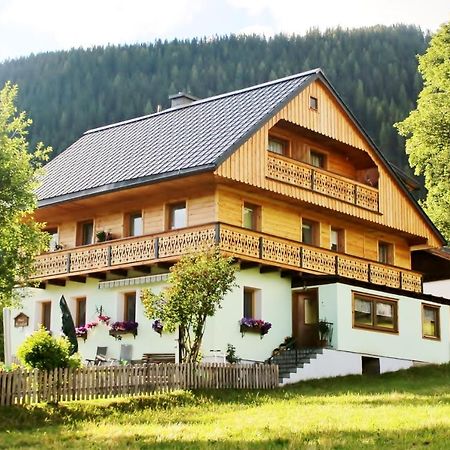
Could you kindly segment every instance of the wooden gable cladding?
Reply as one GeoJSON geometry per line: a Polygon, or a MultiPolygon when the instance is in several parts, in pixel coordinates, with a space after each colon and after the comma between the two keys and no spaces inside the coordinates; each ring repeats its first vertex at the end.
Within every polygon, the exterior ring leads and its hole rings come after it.
{"type": "Polygon", "coordinates": [[[279,195],[297,199],[310,204],[325,208],[385,227],[404,232],[417,237],[418,240],[432,247],[441,247],[440,238],[419,212],[412,201],[400,187],[383,162],[329,90],[320,80],[316,80],[289,102],[222,163],[216,171],[217,176],[226,178],[270,191],[279,195]],[[324,194],[267,177],[269,153],[267,149],[269,132],[279,121],[286,121],[348,146],[349,154],[357,149],[367,153],[377,166],[379,172],[378,203],[378,212],[324,194]],[[311,95],[318,99],[318,111],[308,108],[311,95]]]}

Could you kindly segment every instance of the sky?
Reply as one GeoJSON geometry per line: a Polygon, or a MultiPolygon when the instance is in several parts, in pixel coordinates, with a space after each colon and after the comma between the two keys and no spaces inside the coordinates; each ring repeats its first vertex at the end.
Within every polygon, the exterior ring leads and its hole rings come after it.
{"type": "Polygon", "coordinates": [[[450,20],[450,0],[323,0],[319,1],[303,0],[114,0],[0,0],[0,61],[41,52],[82,47],[86,48],[98,45],[143,43],[161,39],[208,37],[227,34],[256,33],[271,36],[278,33],[294,33],[303,34],[312,28],[324,29],[335,27],[351,28],[381,24],[387,25],[401,23],[418,25],[424,30],[436,31],[440,24],[450,20]]]}

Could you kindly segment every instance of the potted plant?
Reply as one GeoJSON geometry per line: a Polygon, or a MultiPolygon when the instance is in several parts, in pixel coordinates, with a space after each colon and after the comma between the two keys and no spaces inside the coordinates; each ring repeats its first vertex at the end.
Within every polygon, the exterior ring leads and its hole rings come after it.
{"type": "Polygon", "coordinates": [[[321,347],[325,347],[329,344],[329,340],[331,329],[331,324],[325,320],[319,320],[318,325],[319,340],[319,344],[321,347]]]}
{"type": "Polygon", "coordinates": [[[239,321],[240,329],[242,336],[247,332],[256,333],[260,334],[261,339],[269,331],[272,326],[272,324],[263,320],[250,318],[243,318],[239,321]]]}
{"type": "Polygon", "coordinates": [[[162,322],[158,319],[155,319],[152,325],[152,329],[161,336],[162,336],[162,334],[164,326],[162,322]]]}
{"type": "Polygon", "coordinates": [[[112,235],[109,231],[101,230],[96,233],[97,242],[103,242],[108,241],[112,239],[112,235]]]}

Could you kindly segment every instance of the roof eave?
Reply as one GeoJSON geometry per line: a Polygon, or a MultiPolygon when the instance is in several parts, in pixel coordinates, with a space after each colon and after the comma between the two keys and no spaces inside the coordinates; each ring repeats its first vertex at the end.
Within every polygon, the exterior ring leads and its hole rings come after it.
{"type": "Polygon", "coordinates": [[[170,172],[132,179],[108,184],[67,194],[61,196],[38,200],[38,208],[40,208],[82,199],[98,195],[104,194],[154,183],[187,176],[196,175],[214,170],[215,167],[212,163],[207,165],[170,172]]]}

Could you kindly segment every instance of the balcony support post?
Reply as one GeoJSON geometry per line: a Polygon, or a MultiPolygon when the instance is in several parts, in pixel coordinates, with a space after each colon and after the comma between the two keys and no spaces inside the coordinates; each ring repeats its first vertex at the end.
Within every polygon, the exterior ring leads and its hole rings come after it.
{"type": "Polygon", "coordinates": [[[261,237],[263,236],[259,237],[259,258],[262,259],[263,259],[263,237],[261,237]]]}
{"type": "Polygon", "coordinates": [[[154,242],[154,249],[155,259],[158,259],[159,257],[159,237],[155,237],[154,242]]]}
{"type": "Polygon", "coordinates": [[[112,256],[112,247],[110,244],[107,249],[107,266],[111,266],[112,256]]]}
{"type": "Polygon", "coordinates": [[[368,263],[368,280],[367,280],[370,284],[371,280],[371,267],[372,267],[370,263],[368,263]]]}
{"type": "Polygon", "coordinates": [[[66,269],[67,273],[70,273],[71,265],[71,253],[68,253],[67,258],[67,265],[66,269]]]}
{"type": "Polygon", "coordinates": [[[338,275],[339,275],[339,256],[337,255],[335,255],[335,274],[338,275]]]}
{"type": "Polygon", "coordinates": [[[220,245],[220,223],[216,223],[215,225],[214,240],[215,245],[218,246],[220,245]]]}

